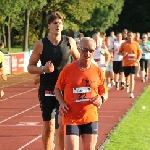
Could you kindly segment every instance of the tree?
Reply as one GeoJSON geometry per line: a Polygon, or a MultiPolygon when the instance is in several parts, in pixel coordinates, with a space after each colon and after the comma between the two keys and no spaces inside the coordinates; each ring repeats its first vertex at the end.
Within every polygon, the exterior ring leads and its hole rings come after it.
{"type": "Polygon", "coordinates": [[[7,50],[9,53],[11,46],[11,33],[12,27],[17,26],[15,25],[19,23],[17,22],[20,22],[19,14],[21,13],[21,9],[24,8],[25,2],[25,0],[1,0],[1,4],[0,11],[2,15],[5,20],[6,23],[5,24],[7,25],[8,29],[8,38],[7,42],[8,50],[7,50]]]}
{"type": "Polygon", "coordinates": [[[93,12],[92,11],[92,16],[88,21],[84,23],[81,30],[83,31],[87,31],[100,30],[101,32],[105,32],[106,28],[107,29],[117,22],[119,18],[118,16],[121,12],[122,8],[124,4],[124,0],[104,0],[98,1],[100,0],[95,0],[96,5],[93,12]]]}
{"type": "Polygon", "coordinates": [[[0,31],[0,42],[2,42],[3,40],[5,47],[6,45],[6,41],[5,28],[4,30],[5,24],[5,18],[2,14],[1,12],[0,14],[0,28],[1,26],[0,31]],[[1,38],[2,36],[2,40],[1,38]]]}
{"type": "Polygon", "coordinates": [[[125,0],[125,3],[122,12],[119,16],[119,20],[116,25],[113,26],[113,28],[115,31],[124,29],[125,28],[134,32],[140,32],[142,33],[150,31],[150,21],[149,12],[150,4],[149,0],[125,0]]]}
{"type": "Polygon", "coordinates": [[[42,18],[41,22],[42,22],[40,30],[40,37],[44,37],[42,36],[45,35],[47,26],[46,19],[47,15],[53,11],[58,11],[62,13],[65,18],[64,26],[64,30],[68,31],[70,30],[74,31],[78,31],[79,30],[81,25],[89,19],[90,19],[92,10],[94,9],[93,7],[94,1],[92,0],[48,0],[46,5],[43,7],[42,12],[42,18]]]}
{"type": "Polygon", "coordinates": [[[31,0],[33,1],[28,0],[28,3],[26,0],[27,5],[25,10],[25,14],[24,29],[24,40],[23,51],[27,51],[28,49],[28,44],[29,46],[28,41],[29,26],[30,12],[37,9],[41,9],[45,4],[46,6],[46,0],[31,0]]]}

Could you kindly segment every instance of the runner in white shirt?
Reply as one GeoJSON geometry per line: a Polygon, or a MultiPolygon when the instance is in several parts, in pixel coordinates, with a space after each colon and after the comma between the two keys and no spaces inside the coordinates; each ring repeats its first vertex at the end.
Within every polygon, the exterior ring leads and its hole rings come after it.
{"type": "Polygon", "coordinates": [[[110,44],[111,46],[116,39],[116,37],[113,30],[112,32],[111,30],[110,35],[108,38],[110,39],[110,44]]]}
{"type": "Polygon", "coordinates": [[[110,41],[110,38],[106,37],[105,40],[106,47],[107,47],[111,57],[109,62],[106,68],[106,80],[108,88],[109,89],[113,86],[115,85],[114,79],[113,64],[113,56],[112,45],[110,41]]]}
{"type": "Polygon", "coordinates": [[[96,39],[98,41],[97,44],[97,48],[100,46],[102,46],[103,38],[101,36],[100,32],[97,32],[93,34],[92,38],[96,37],[95,41],[96,39]]]}
{"type": "Polygon", "coordinates": [[[106,66],[107,66],[110,60],[110,54],[105,44],[103,42],[101,46],[100,46],[99,42],[99,38],[97,34],[96,33],[93,37],[93,38],[96,42],[96,47],[97,47],[94,53],[93,57],[94,59],[97,63],[100,68],[104,71],[106,70],[106,66]]]}
{"type": "Polygon", "coordinates": [[[122,66],[122,62],[123,56],[119,55],[118,56],[119,49],[122,43],[126,41],[122,40],[122,33],[117,33],[116,37],[117,35],[116,41],[114,41],[113,46],[113,50],[114,54],[113,57],[114,55],[113,60],[113,65],[114,77],[116,90],[119,90],[119,73],[121,76],[121,85],[120,89],[124,89],[124,83],[125,79],[123,70],[122,66]]]}

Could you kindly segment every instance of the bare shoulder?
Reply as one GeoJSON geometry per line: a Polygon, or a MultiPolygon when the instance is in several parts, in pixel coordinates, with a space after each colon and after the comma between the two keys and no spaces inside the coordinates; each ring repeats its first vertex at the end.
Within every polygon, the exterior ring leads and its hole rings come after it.
{"type": "Polygon", "coordinates": [[[70,45],[72,43],[76,43],[76,42],[72,37],[68,37],[69,39],[70,45]]]}
{"type": "Polygon", "coordinates": [[[40,53],[41,55],[43,47],[42,39],[41,39],[39,40],[35,43],[35,44],[33,48],[33,53],[36,52],[36,53],[40,53]]]}
{"type": "Polygon", "coordinates": [[[75,59],[73,60],[79,59],[80,55],[78,50],[77,49],[76,41],[71,37],[68,37],[69,41],[71,47],[70,52],[71,53],[73,58],[75,59]]]}
{"type": "Polygon", "coordinates": [[[43,47],[42,40],[38,40],[35,44],[33,48],[33,50],[30,57],[29,61],[29,65],[36,65],[40,58],[40,54],[42,54],[43,47]]]}

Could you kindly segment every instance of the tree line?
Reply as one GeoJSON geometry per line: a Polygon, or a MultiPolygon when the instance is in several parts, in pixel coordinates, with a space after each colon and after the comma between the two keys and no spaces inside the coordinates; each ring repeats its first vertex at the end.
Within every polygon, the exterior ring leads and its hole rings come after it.
{"type": "Polygon", "coordinates": [[[16,45],[23,45],[23,51],[28,51],[29,45],[33,45],[35,41],[41,38],[46,36],[48,34],[47,25],[47,15],[53,11],[60,11],[65,18],[64,27],[64,33],[74,32],[78,31],[86,33],[91,33],[96,31],[105,32],[111,30],[119,30],[124,28],[138,30],[136,31],[148,30],[149,26],[150,19],[148,15],[148,11],[150,4],[148,0],[93,0],[34,0],[1,0],[0,15],[0,41],[3,41],[8,48],[9,53],[10,48],[16,45]]]}

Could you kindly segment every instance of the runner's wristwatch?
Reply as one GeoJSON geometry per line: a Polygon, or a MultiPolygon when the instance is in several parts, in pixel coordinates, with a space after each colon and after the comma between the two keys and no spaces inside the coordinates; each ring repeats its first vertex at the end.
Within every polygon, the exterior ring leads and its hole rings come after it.
{"type": "Polygon", "coordinates": [[[102,102],[102,104],[105,100],[104,96],[101,96],[102,102]]]}
{"type": "Polygon", "coordinates": [[[42,72],[42,74],[45,74],[44,67],[45,66],[41,66],[42,72]]]}

